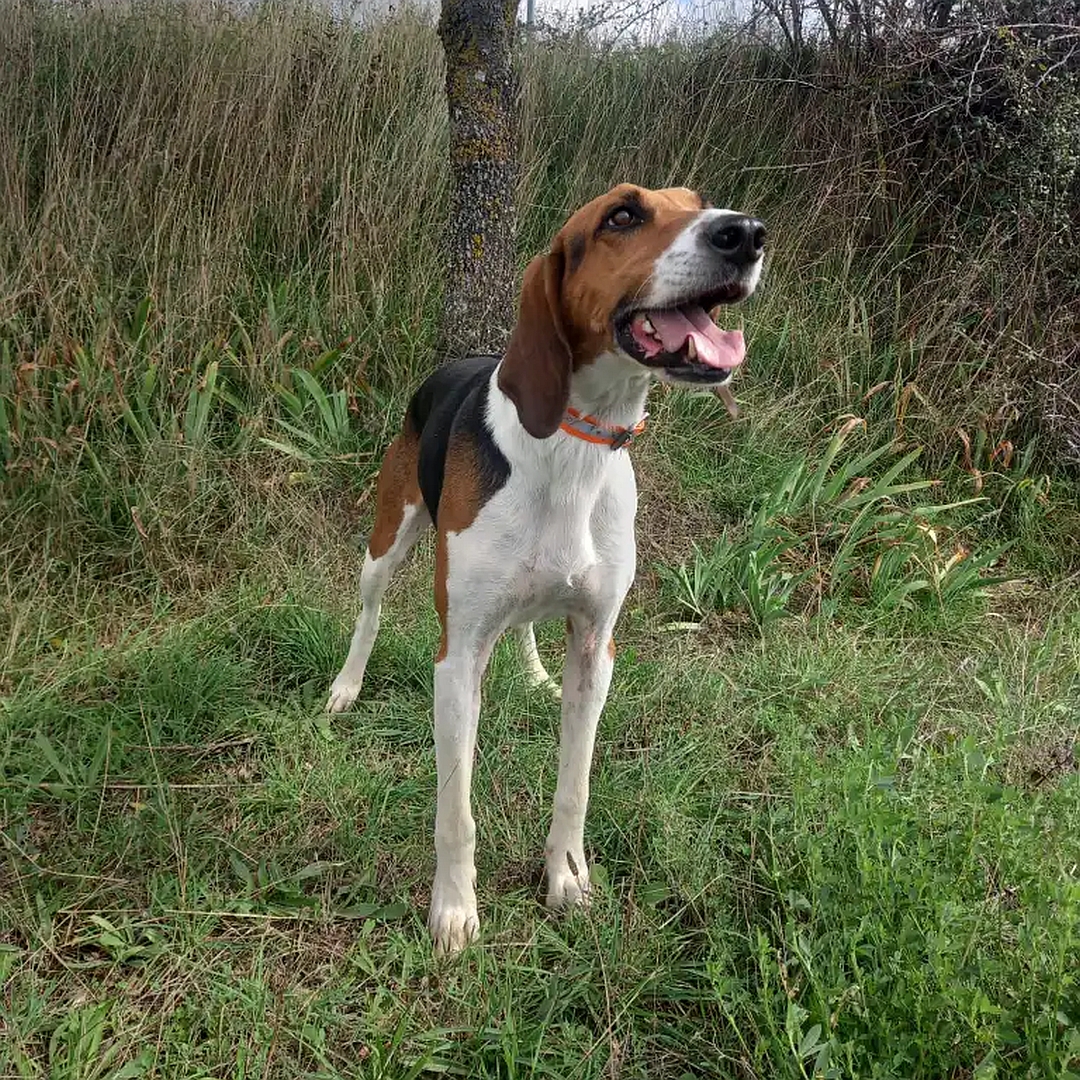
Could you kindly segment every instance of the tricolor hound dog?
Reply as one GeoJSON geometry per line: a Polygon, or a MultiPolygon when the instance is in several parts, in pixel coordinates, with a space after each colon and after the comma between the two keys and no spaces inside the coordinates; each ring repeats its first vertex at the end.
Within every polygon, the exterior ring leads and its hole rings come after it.
{"type": "Polygon", "coordinates": [[[696,192],[681,188],[654,191],[623,184],[578,210],[525,272],[517,323],[502,359],[477,357],[444,363],[413,396],[400,433],[386,452],[377,486],[377,508],[360,579],[362,607],[344,666],[332,684],[327,709],[347,711],[357,697],[378,627],[381,600],[392,573],[429,524],[437,529],[434,597],[442,631],[434,671],[434,720],[438,784],[435,838],[437,860],[428,921],[437,952],[457,952],[478,933],[470,788],[483,674],[494,644],[505,629],[515,627],[531,681],[548,683],[532,635],[532,621],[566,616],[567,630],[558,775],[551,824],[545,847],[548,906],[574,905],[586,899],[589,882],[583,835],[595,733],[613,670],[613,627],[635,574],[636,482],[626,445],[641,431],[651,379],[720,389],[745,358],[742,332],[719,329],[706,312],[749,296],[760,277],[766,229],[754,218],[706,205],[696,192]]]}

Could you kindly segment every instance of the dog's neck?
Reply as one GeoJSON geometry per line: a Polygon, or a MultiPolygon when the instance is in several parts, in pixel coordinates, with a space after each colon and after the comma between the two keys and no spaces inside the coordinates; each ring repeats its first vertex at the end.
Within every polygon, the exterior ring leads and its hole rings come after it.
{"type": "Polygon", "coordinates": [[[592,416],[603,423],[615,427],[631,428],[644,417],[646,399],[651,383],[650,374],[628,358],[613,352],[601,355],[574,371],[571,379],[569,404],[580,413],[592,416]]]}
{"type": "MultiPolygon", "coordinates": [[[[595,497],[604,476],[613,468],[624,468],[629,462],[628,451],[585,441],[560,430],[544,440],[532,437],[521,424],[514,403],[498,386],[498,369],[491,377],[487,417],[496,444],[514,469],[520,469],[529,479],[532,491],[545,491],[545,497],[581,502],[586,509],[595,497]]],[[[605,354],[574,372],[571,383],[569,406],[605,425],[630,428],[642,419],[651,377],[631,362],[614,354],[605,354]]]]}

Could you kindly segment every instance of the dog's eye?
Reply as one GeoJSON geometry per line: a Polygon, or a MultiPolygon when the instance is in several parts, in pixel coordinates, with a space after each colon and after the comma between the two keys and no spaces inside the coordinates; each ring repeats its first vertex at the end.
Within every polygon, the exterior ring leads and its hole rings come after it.
{"type": "Polygon", "coordinates": [[[610,227],[616,229],[626,229],[638,223],[640,219],[636,212],[627,207],[623,206],[616,209],[609,214],[606,220],[606,224],[610,227]]]}

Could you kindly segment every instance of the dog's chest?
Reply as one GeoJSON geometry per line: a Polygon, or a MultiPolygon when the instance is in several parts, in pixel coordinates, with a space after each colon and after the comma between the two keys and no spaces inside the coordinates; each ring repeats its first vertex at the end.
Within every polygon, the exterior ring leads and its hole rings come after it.
{"type": "Polygon", "coordinates": [[[475,551],[486,551],[499,570],[490,574],[495,597],[509,622],[560,616],[568,612],[602,606],[602,602],[634,568],[633,508],[624,507],[621,493],[607,489],[592,499],[561,499],[542,492],[523,490],[491,507],[487,520],[476,522],[488,534],[475,551]]]}
{"type": "Polygon", "coordinates": [[[591,594],[599,588],[602,569],[596,542],[590,520],[576,515],[568,515],[562,518],[552,514],[540,527],[534,539],[523,535],[518,554],[513,592],[521,599],[528,601],[561,600],[580,594],[591,594]]]}

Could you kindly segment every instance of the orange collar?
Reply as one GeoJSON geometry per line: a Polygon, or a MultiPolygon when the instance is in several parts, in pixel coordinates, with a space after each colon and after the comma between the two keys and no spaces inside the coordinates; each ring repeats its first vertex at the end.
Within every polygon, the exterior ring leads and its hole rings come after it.
{"type": "Polygon", "coordinates": [[[632,427],[613,426],[604,424],[591,415],[586,415],[571,407],[567,407],[566,417],[560,425],[561,431],[590,443],[609,446],[614,450],[620,449],[628,445],[645,430],[647,414],[632,427]]]}

